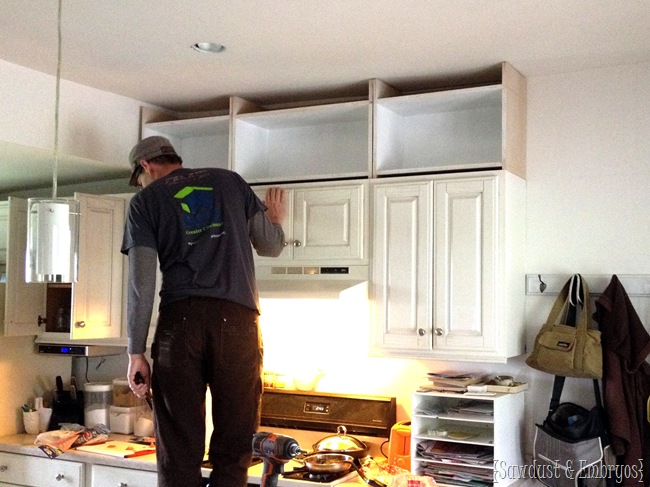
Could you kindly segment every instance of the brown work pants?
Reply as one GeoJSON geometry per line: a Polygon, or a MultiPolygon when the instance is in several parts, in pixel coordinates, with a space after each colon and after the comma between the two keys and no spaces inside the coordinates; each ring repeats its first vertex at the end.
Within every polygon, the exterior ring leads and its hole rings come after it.
{"type": "Polygon", "coordinates": [[[247,471],[252,454],[252,438],[259,424],[263,348],[258,323],[258,312],[243,306],[216,298],[190,297],[170,304],[161,308],[152,349],[153,369],[152,378],[159,487],[200,487],[202,483],[200,467],[205,454],[205,404],[206,386],[210,387],[212,398],[212,417],[214,428],[209,445],[209,458],[213,466],[209,484],[220,487],[244,487],[247,483],[247,471]]]}

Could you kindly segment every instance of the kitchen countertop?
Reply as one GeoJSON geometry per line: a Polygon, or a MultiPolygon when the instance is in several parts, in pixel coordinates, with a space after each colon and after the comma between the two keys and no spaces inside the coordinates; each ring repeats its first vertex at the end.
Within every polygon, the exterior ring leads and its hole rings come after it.
{"type": "MultiPolygon", "coordinates": [[[[80,451],[71,449],[57,457],[58,460],[80,462],[86,464],[92,464],[156,472],[156,453],[130,458],[122,458],[96,453],[80,451]]],[[[37,435],[21,434],[0,437],[0,452],[12,453],[47,458],[47,455],[34,444],[37,435]]],[[[260,484],[263,471],[263,464],[257,464],[249,468],[249,484],[260,484]]],[[[354,479],[340,483],[335,487],[358,487],[367,485],[358,476],[354,479]]],[[[129,441],[134,435],[109,434],[109,440],[129,441]]],[[[291,482],[281,478],[278,481],[278,487],[291,487],[291,482]]],[[[291,460],[285,467],[288,472],[299,465],[291,460]]],[[[206,479],[210,474],[210,470],[202,467],[202,474],[206,479]]]]}
{"type": "MultiPolygon", "coordinates": [[[[96,453],[79,451],[74,449],[70,449],[56,458],[59,460],[73,461],[90,464],[94,464],[126,468],[137,470],[156,471],[156,457],[155,453],[131,458],[119,458],[96,453]]],[[[0,452],[14,453],[25,455],[48,458],[46,454],[34,444],[37,435],[21,434],[0,437],[0,452]]],[[[132,435],[123,435],[111,434],[108,439],[113,440],[129,441],[132,435]]]]}

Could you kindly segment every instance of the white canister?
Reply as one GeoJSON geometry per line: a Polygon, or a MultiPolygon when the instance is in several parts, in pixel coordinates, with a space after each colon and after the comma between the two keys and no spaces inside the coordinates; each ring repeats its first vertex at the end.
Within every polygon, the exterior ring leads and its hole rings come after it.
{"type": "Polygon", "coordinates": [[[110,416],[110,407],[112,403],[112,383],[91,382],[84,384],[84,427],[91,428],[98,424],[102,424],[108,427],[110,416]]]}

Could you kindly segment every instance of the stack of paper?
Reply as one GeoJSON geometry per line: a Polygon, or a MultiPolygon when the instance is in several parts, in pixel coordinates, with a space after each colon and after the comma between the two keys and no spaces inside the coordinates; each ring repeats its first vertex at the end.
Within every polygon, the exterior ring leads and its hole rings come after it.
{"type": "Polygon", "coordinates": [[[460,400],[458,404],[448,409],[446,412],[466,415],[489,416],[493,416],[493,403],[486,401],[470,400],[464,401],[460,400]]]}
{"type": "Polygon", "coordinates": [[[467,392],[467,386],[483,382],[486,378],[487,374],[480,372],[461,373],[455,372],[431,372],[427,374],[433,385],[432,390],[439,391],[462,392],[467,392]]]}
{"type": "Polygon", "coordinates": [[[458,443],[430,440],[420,442],[417,446],[417,452],[419,456],[431,460],[447,463],[461,465],[472,465],[476,466],[489,465],[493,464],[493,449],[489,447],[480,445],[458,443]]]}
{"type": "Polygon", "coordinates": [[[493,471],[490,469],[482,469],[465,466],[443,465],[430,464],[422,467],[422,474],[433,477],[437,483],[452,485],[461,485],[469,487],[484,487],[493,485],[493,471]]]}

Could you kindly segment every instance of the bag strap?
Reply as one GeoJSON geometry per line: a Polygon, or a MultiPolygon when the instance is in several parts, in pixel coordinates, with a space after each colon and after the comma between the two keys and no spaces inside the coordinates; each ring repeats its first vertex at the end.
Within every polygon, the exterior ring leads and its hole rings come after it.
{"type": "Polygon", "coordinates": [[[550,327],[558,322],[564,311],[566,311],[566,323],[564,324],[575,326],[580,330],[587,331],[590,317],[589,312],[590,295],[587,283],[580,274],[574,274],[565,284],[557,297],[549,314],[546,322],[543,327],[550,327]],[[580,306],[580,310],[578,314],[578,306],[580,306]]]}
{"type": "MultiPolygon", "coordinates": [[[[564,387],[566,376],[561,376],[555,375],[554,380],[552,393],[551,400],[549,406],[549,414],[552,414],[557,408],[560,404],[561,395],[564,387]]],[[[596,405],[603,410],[603,407],[598,379],[592,379],[595,398],[596,405]]]]}

